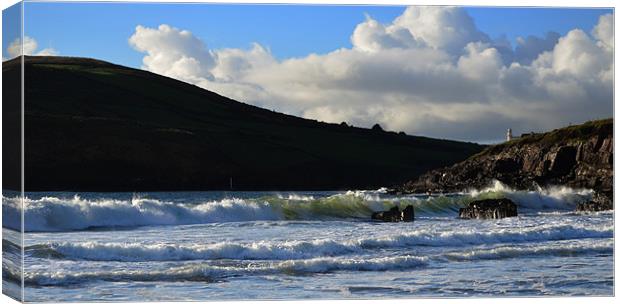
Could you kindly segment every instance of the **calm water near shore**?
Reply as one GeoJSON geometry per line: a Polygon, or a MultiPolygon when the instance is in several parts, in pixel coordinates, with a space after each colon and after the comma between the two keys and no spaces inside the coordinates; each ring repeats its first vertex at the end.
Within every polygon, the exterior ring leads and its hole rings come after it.
{"type": "MultiPolygon", "coordinates": [[[[562,188],[542,189],[536,192],[513,191],[497,184],[488,189],[444,196],[392,196],[382,191],[316,192],[227,192],[79,193],[29,193],[26,200],[25,269],[26,301],[185,300],[360,298],[578,295],[613,295],[613,212],[578,214],[572,212],[576,203],[590,198],[591,191],[562,188]],[[473,198],[509,197],[519,205],[519,217],[496,220],[457,220],[458,209],[473,198]],[[409,204],[414,204],[417,219],[410,223],[376,223],[369,220],[371,212],[409,204]]],[[[5,253],[3,263],[5,292],[18,292],[19,270],[10,260],[19,256],[20,237],[13,229],[19,227],[17,200],[6,193],[3,199],[3,241],[5,253]]]]}

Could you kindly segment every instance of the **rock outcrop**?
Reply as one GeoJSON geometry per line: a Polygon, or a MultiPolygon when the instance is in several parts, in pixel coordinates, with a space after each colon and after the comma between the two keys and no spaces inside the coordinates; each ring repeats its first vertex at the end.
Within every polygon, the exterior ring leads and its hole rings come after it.
{"type": "Polygon", "coordinates": [[[613,190],[613,119],[605,119],[559,129],[539,134],[532,134],[500,144],[491,146],[464,161],[449,167],[428,172],[417,179],[398,187],[393,191],[403,193],[456,192],[474,188],[480,189],[490,185],[494,179],[516,189],[531,190],[550,185],[561,185],[576,188],[584,188],[593,189],[611,201],[613,190]]]}
{"type": "Polygon", "coordinates": [[[402,210],[404,211],[400,211],[398,206],[393,206],[390,210],[381,212],[375,212],[371,215],[371,219],[376,220],[387,222],[399,222],[401,221],[406,222],[410,222],[414,220],[414,210],[412,205],[409,205],[402,210]]]}
{"type": "Polygon", "coordinates": [[[575,211],[580,212],[595,212],[609,210],[613,210],[613,202],[610,198],[611,194],[604,195],[597,193],[591,201],[583,202],[579,203],[576,207],[575,211]]]}
{"type": "Polygon", "coordinates": [[[488,199],[471,202],[468,206],[459,210],[459,218],[470,219],[499,219],[507,217],[513,217],[518,215],[516,204],[510,200],[505,198],[499,199],[488,199]]]}

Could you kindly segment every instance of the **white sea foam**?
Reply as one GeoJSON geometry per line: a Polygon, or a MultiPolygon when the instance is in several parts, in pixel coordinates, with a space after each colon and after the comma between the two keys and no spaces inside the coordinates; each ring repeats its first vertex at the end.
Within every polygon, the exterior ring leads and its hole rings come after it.
{"type": "Polygon", "coordinates": [[[361,239],[355,242],[365,248],[405,247],[414,246],[456,246],[490,244],[505,243],[520,243],[536,241],[546,241],[576,239],[591,238],[608,238],[613,237],[613,225],[610,224],[593,227],[588,227],[572,225],[555,225],[551,224],[532,227],[524,227],[498,228],[491,231],[482,231],[474,226],[467,229],[455,229],[455,231],[446,231],[438,232],[423,229],[412,232],[389,237],[373,239],[361,239]]]}
{"type": "Polygon", "coordinates": [[[407,255],[406,256],[371,258],[341,258],[325,257],[303,260],[295,260],[287,261],[275,264],[277,269],[288,271],[301,272],[310,272],[314,273],[335,271],[339,270],[368,271],[376,271],[397,270],[410,269],[427,264],[428,258],[424,257],[419,257],[407,255]]]}
{"type": "MultiPolygon", "coordinates": [[[[386,201],[368,201],[347,194],[341,194],[315,200],[308,196],[281,197],[277,196],[253,199],[230,198],[193,204],[171,202],[148,198],[134,197],[130,200],[102,199],[92,200],[84,199],[77,195],[69,199],[63,199],[56,197],[45,197],[38,199],[24,198],[25,231],[59,231],[76,230],[99,227],[198,224],[226,222],[299,219],[314,220],[340,218],[359,218],[368,219],[373,211],[383,210],[393,202],[386,201]]],[[[20,229],[20,213],[21,203],[20,199],[3,197],[4,226],[16,230],[20,229]]]]}
{"type": "MultiPolygon", "coordinates": [[[[239,199],[226,199],[193,205],[161,201],[153,199],[135,198],[129,201],[108,199],[92,200],[85,200],[78,196],[68,199],[62,199],[55,197],[44,197],[37,200],[26,198],[24,202],[25,207],[24,218],[26,231],[60,231],[86,229],[92,227],[163,225],[172,225],[238,221],[265,220],[279,220],[283,217],[266,202],[256,201],[247,201],[239,199]]],[[[14,229],[19,229],[19,199],[5,198],[3,203],[4,221],[5,226],[14,229]]]]}
{"type": "Polygon", "coordinates": [[[452,231],[437,231],[430,229],[419,229],[415,231],[387,237],[372,237],[347,240],[322,239],[310,241],[283,241],[271,242],[263,241],[244,243],[221,242],[210,244],[157,244],[137,242],[133,243],[95,242],[96,241],[71,243],[65,242],[43,244],[39,246],[31,246],[27,253],[40,256],[59,254],[66,258],[99,261],[167,261],[231,259],[240,260],[293,260],[327,256],[334,256],[363,253],[371,250],[423,246],[440,246],[453,247],[490,244],[538,242],[565,240],[613,238],[613,225],[604,225],[590,226],[546,224],[538,226],[521,228],[517,227],[495,229],[491,231],[479,231],[475,228],[465,230],[459,229],[452,231]]]}
{"type": "Polygon", "coordinates": [[[290,194],[285,195],[279,194],[276,196],[281,199],[289,200],[294,201],[311,201],[315,200],[315,197],[311,195],[290,194]]]}
{"type": "Polygon", "coordinates": [[[599,240],[595,243],[585,242],[570,243],[568,244],[563,243],[541,244],[525,246],[517,246],[513,245],[487,249],[477,249],[473,248],[469,250],[450,252],[445,253],[441,256],[449,260],[465,261],[476,260],[484,260],[497,259],[514,258],[526,256],[546,256],[569,255],[574,255],[590,253],[606,253],[613,254],[613,239],[606,239],[604,240],[599,240]]]}
{"type": "Polygon", "coordinates": [[[559,186],[550,186],[546,188],[538,188],[537,191],[529,191],[515,190],[496,180],[495,180],[491,186],[480,190],[470,190],[468,194],[475,198],[479,197],[492,196],[507,197],[513,201],[521,208],[536,210],[546,209],[549,210],[573,210],[578,203],[590,199],[593,194],[593,190],[587,189],[574,189],[569,187],[559,186]]]}
{"type": "MultiPolygon", "coordinates": [[[[459,208],[464,206],[473,199],[496,197],[507,197],[516,202],[521,210],[539,211],[544,210],[570,211],[578,202],[588,199],[593,193],[589,190],[575,190],[564,187],[553,187],[536,191],[515,191],[496,181],[492,187],[459,195],[437,196],[428,197],[411,195],[400,197],[386,195],[384,189],[373,191],[354,191],[317,198],[313,196],[292,194],[249,199],[231,198],[193,203],[182,203],[136,196],[129,200],[107,199],[84,199],[77,195],[69,199],[50,196],[37,199],[27,198],[23,199],[25,226],[26,231],[57,231],[78,230],[97,227],[200,224],[222,222],[274,220],[321,220],[351,218],[369,219],[372,212],[386,210],[393,206],[413,205],[417,216],[457,216],[459,208]]],[[[3,197],[3,214],[4,226],[16,230],[20,230],[20,214],[21,202],[19,198],[3,197]]]]}
{"type": "Polygon", "coordinates": [[[108,271],[104,270],[98,271],[88,271],[69,273],[62,271],[26,271],[24,278],[27,285],[62,285],[77,284],[94,280],[115,281],[209,281],[214,279],[240,275],[258,275],[273,274],[285,272],[289,274],[300,273],[317,273],[348,270],[353,271],[377,271],[410,269],[427,265],[427,257],[407,256],[372,258],[343,258],[325,257],[302,260],[293,260],[277,262],[259,262],[247,263],[231,266],[225,266],[202,263],[193,263],[164,270],[150,270],[108,271]]]}
{"type": "Polygon", "coordinates": [[[192,260],[229,259],[254,260],[277,260],[300,259],[321,256],[339,255],[359,251],[361,248],[347,244],[340,244],[331,240],[318,240],[309,242],[299,241],[294,241],[274,243],[266,242],[256,242],[248,244],[236,244],[225,242],[203,245],[152,244],[134,243],[108,243],[94,242],[72,243],[52,243],[45,247],[63,255],[68,258],[101,261],[159,261],[192,260]]]}
{"type": "Polygon", "coordinates": [[[371,271],[408,270],[425,266],[432,262],[439,263],[459,261],[491,260],[524,257],[522,256],[570,256],[582,254],[600,253],[613,254],[613,240],[608,240],[560,242],[533,244],[525,246],[514,245],[500,246],[493,248],[464,248],[457,250],[442,252],[428,256],[420,256],[408,255],[385,257],[348,256],[320,257],[306,259],[275,261],[247,261],[219,263],[210,262],[188,263],[177,266],[170,267],[165,270],[143,270],[115,270],[79,271],[68,273],[64,271],[32,270],[26,272],[24,279],[27,284],[42,285],[58,285],[77,284],[94,280],[115,281],[207,281],[234,276],[263,275],[285,273],[289,274],[321,273],[339,271],[371,271]]]}

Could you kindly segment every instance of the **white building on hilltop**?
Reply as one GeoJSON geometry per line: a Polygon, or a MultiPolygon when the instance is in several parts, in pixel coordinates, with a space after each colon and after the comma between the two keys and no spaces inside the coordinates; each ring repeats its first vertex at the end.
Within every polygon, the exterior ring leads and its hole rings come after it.
{"type": "Polygon", "coordinates": [[[511,128],[508,128],[506,135],[506,141],[508,141],[512,140],[513,137],[511,128]]]}

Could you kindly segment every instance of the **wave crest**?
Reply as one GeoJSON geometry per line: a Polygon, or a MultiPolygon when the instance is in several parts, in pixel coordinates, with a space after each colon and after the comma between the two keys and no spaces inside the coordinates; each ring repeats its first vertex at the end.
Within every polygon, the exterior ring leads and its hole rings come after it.
{"type": "Polygon", "coordinates": [[[192,263],[163,270],[154,270],[146,271],[142,270],[124,271],[97,271],[73,273],[67,273],[63,271],[31,271],[25,273],[24,282],[29,285],[49,286],[78,284],[94,280],[115,281],[212,281],[217,279],[240,275],[264,275],[278,273],[298,274],[311,273],[322,273],[347,270],[354,271],[371,271],[404,270],[420,267],[427,264],[428,258],[412,256],[399,256],[397,257],[367,258],[338,258],[326,257],[303,260],[293,260],[278,262],[246,263],[230,266],[226,266],[203,263],[192,263]]]}
{"type": "Polygon", "coordinates": [[[335,257],[319,257],[307,259],[275,261],[238,261],[230,260],[222,261],[188,262],[179,266],[173,266],[163,270],[156,269],[120,271],[110,270],[85,271],[69,273],[62,271],[37,270],[25,272],[24,281],[29,285],[63,285],[78,284],[94,280],[115,281],[212,281],[233,276],[264,275],[283,273],[291,275],[301,275],[309,273],[325,273],[339,271],[392,271],[409,270],[426,266],[432,263],[440,263],[479,260],[492,260],[516,258],[526,256],[557,256],[591,254],[613,254],[613,239],[605,240],[572,240],[567,242],[545,243],[539,243],[525,246],[515,245],[500,246],[493,248],[464,248],[442,252],[428,256],[407,255],[384,257],[347,256],[335,257]]]}
{"type": "MultiPolygon", "coordinates": [[[[393,196],[385,193],[385,189],[373,191],[351,191],[324,197],[304,196],[295,194],[283,195],[275,195],[253,198],[229,198],[193,203],[184,203],[134,196],[131,200],[108,199],[84,199],[77,195],[69,199],[50,196],[35,199],[23,198],[25,227],[25,231],[58,231],[77,230],[100,227],[201,224],[223,222],[254,221],[356,219],[368,220],[372,212],[386,210],[394,206],[414,205],[416,216],[456,216],[459,209],[475,199],[507,197],[516,202],[521,210],[572,210],[577,203],[590,198],[592,194],[592,190],[575,190],[564,187],[553,187],[536,191],[515,191],[498,182],[491,187],[466,193],[436,196],[417,195],[393,196]]],[[[5,227],[17,230],[22,229],[20,220],[22,201],[20,197],[3,197],[3,222],[5,227]]]]}
{"type": "Polygon", "coordinates": [[[393,236],[364,238],[342,241],[329,239],[309,241],[299,241],[238,243],[223,242],[210,244],[194,244],[190,245],[176,244],[118,243],[91,242],[69,243],[65,242],[36,245],[26,248],[26,254],[42,257],[57,257],[97,261],[113,261],[130,262],[153,261],[210,260],[224,259],[245,260],[295,260],[326,256],[335,256],[361,253],[371,250],[423,246],[465,247],[475,245],[538,242],[584,239],[601,239],[613,237],[613,225],[590,227],[576,227],[572,225],[545,226],[522,228],[513,227],[494,231],[437,231],[425,229],[393,236]]]}

